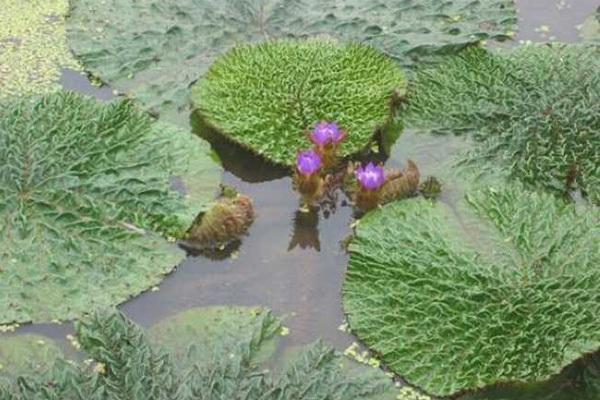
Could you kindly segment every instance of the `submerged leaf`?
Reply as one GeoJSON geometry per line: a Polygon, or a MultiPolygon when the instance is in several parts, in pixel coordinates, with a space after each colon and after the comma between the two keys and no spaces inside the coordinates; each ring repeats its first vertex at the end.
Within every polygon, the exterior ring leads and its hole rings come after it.
{"type": "Polygon", "coordinates": [[[491,38],[503,39],[508,37],[516,20],[514,5],[511,0],[492,0],[481,2],[466,0],[441,1],[435,0],[350,0],[342,2],[335,0],[180,0],[175,3],[156,0],[125,1],[121,0],[79,0],[72,3],[68,22],[70,46],[87,69],[122,92],[141,100],[147,107],[170,116],[185,110],[187,106],[188,87],[202,76],[214,59],[236,45],[273,38],[295,38],[325,35],[336,38],[370,44],[397,59],[404,66],[452,53],[479,40],[491,38]]]}
{"type": "Polygon", "coordinates": [[[600,323],[597,318],[600,308],[600,229],[600,215],[594,207],[583,213],[548,194],[528,192],[519,185],[499,185],[469,192],[457,205],[418,199],[392,203],[364,217],[350,246],[351,255],[343,293],[344,305],[352,331],[376,352],[391,369],[432,393],[443,395],[512,380],[535,382],[546,380],[571,362],[600,346],[600,323]]]}
{"type": "Polygon", "coordinates": [[[582,25],[580,30],[584,40],[595,43],[600,44],[600,8],[599,6],[595,13],[591,15],[586,19],[582,25]]]}
{"type": "Polygon", "coordinates": [[[277,335],[282,328],[280,320],[272,315],[269,311],[261,308],[225,306],[214,306],[191,309],[162,320],[150,329],[150,338],[153,343],[166,349],[176,360],[179,367],[186,369],[194,365],[205,366],[215,357],[238,357],[235,353],[240,342],[251,341],[254,334],[259,333],[255,341],[255,353],[254,362],[261,362],[266,360],[274,354],[277,342],[277,335]]]}
{"type": "Polygon", "coordinates": [[[206,209],[218,187],[219,169],[210,159],[206,143],[190,134],[167,125],[153,123],[150,118],[126,102],[99,103],[74,94],[59,93],[19,101],[0,111],[0,232],[3,250],[0,254],[0,322],[47,321],[72,318],[97,306],[115,305],[155,285],[184,257],[184,253],[161,237],[182,236],[199,212],[206,209]],[[178,191],[171,188],[174,177],[179,183],[178,191]]]}
{"type": "Polygon", "coordinates": [[[54,341],[46,337],[33,334],[0,336],[0,372],[5,375],[8,374],[12,376],[42,374],[53,365],[54,361],[63,355],[63,353],[54,341]]]}

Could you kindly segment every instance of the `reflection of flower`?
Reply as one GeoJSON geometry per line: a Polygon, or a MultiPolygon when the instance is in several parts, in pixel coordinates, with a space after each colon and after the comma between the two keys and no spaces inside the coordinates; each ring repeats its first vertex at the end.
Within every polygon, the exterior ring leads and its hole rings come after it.
{"type": "Polygon", "coordinates": [[[382,166],[376,166],[370,161],[365,168],[361,166],[356,169],[355,174],[363,189],[372,190],[378,189],[382,186],[385,181],[385,172],[382,166]]]}
{"type": "Polygon", "coordinates": [[[296,163],[297,170],[300,174],[305,175],[311,175],[317,171],[318,171],[321,166],[321,159],[319,155],[313,151],[305,151],[297,154],[296,163]]]}
{"type": "Polygon", "coordinates": [[[309,207],[308,212],[296,211],[293,220],[293,234],[288,247],[288,252],[299,246],[301,249],[314,248],[318,253],[320,250],[320,245],[318,225],[319,219],[318,207],[309,207]]]}
{"type": "Polygon", "coordinates": [[[310,136],[312,142],[319,146],[323,146],[329,143],[338,144],[345,136],[344,132],[341,131],[338,126],[335,122],[327,123],[329,122],[320,122],[316,124],[314,129],[310,136]]]}

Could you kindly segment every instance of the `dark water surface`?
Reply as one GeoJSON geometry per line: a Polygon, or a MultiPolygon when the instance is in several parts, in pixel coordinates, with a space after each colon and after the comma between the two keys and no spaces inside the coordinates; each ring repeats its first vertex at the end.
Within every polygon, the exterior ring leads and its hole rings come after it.
{"type": "MultiPolygon", "coordinates": [[[[319,338],[342,350],[356,340],[353,336],[338,329],[344,320],[341,299],[341,288],[348,258],[339,243],[351,232],[352,208],[345,204],[344,197],[340,192],[336,209],[314,210],[309,213],[300,213],[297,195],[292,191],[291,180],[286,171],[272,166],[249,154],[221,141],[213,141],[213,148],[222,160],[224,170],[222,182],[233,186],[254,199],[257,218],[234,258],[215,262],[201,257],[189,257],[160,284],[158,291],[147,292],[119,307],[136,321],[146,326],[191,307],[222,304],[235,305],[263,305],[273,309],[276,314],[285,317],[285,325],[290,328],[291,334],[283,339],[283,344],[294,346],[309,343],[319,338]]],[[[537,41],[554,40],[573,42],[579,40],[577,26],[598,7],[599,0],[524,0],[518,2],[519,16],[519,30],[516,39],[537,41]]],[[[438,163],[439,149],[434,146],[415,147],[413,154],[405,154],[407,147],[396,146],[390,161],[391,166],[402,166],[407,155],[414,158],[422,169],[433,168],[438,163]]],[[[84,75],[64,69],[61,84],[67,89],[92,95],[103,100],[115,97],[110,88],[92,86],[84,75]]],[[[40,324],[23,326],[17,331],[38,333],[49,337],[68,347],[65,336],[73,331],[70,323],[60,325],[40,324]]],[[[523,388],[494,390],[477,399],[491,398],[498,399],[565,399],[578,397],[556,397],[549,395],[522,396],[523,388]]],[[[451,192],[441,199],[450,204],[456,200],[451,192]]]]}

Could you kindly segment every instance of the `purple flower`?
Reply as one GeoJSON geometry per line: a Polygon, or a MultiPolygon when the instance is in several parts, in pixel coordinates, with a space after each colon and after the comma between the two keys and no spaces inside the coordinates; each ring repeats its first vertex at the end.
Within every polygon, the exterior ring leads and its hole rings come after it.
{"type": "Polygon", "coordinates": [[[298,172],[304,175],[310,175],[317,171],[321,166],[321,160],[320,156],[316,153],[311,150],[298,153],[296,160],[296,165],[298,172]]]}
{"type": "Polygon", "coordinates": [[[356,177],[361,184],[364,189],[373,190],[378,189],[385,181],[385,172],[383,167],[376,166],[371,162],[369,162],[366,167],[359,167],[355,172],[356,177]]]}
{"type": "Polygon", "coordinates": [[[324,145],[330,142],[336,144],[340,142],[345,136],[344,132],[339,129],[338,125],[334,122],[330,123],[324,122],[320,122],[316,124],[314,129],[310,136],[311,140],[318,145],[324,145]]]}

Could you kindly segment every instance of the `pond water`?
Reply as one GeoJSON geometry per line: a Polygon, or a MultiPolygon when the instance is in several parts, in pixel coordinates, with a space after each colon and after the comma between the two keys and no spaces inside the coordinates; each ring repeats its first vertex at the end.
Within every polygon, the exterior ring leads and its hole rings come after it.
{"type": "MultiPolygon", "coordinates": [[[[219,261],[190,256],[160,284],[158,291],[149,291],[119,307],[137,322],[148,327],[161,319],[191,307],[221,304],[240,305],[263,305],[273,309],[276,314],[283,317],[292,334],[282,339],[283,346],[295,346],[309,343],[320,337],[327,343],[343,350],[357,338],[337,328],[345,321],[341,301],[341,288],[348,258],[340,243],[351,233],[352,210],[342,193],[337,193],[337,201],[326,209],[313,210],[309,213],[300,213],[298,197],[292,190],[291,179],[285,171],[267,164],[251,154],[218,140],[212,140],[213,149],[221,159],[224,169],[222,181],[253,198],[258,217],[233,258],[219,261]]],[[[598,0],[525,0],[518,3],[519,17],[519,29],[516,40],[546,41],[553,40],[572,42],[579,40],[577,26],[598,7],[598,0]]],[[[394,167],[402,166],[407,155],[413,158],[422,169],[433,167],[440,161],[437,146],[411,146],[409,142],[402,142],[394,147],[390,164],[394,167]],[[411,154],[403,154],[407,149],[411,149],[411,154]]],[[[103,100],[115,97],[109,87],[93,87],[85,77],[74,71],[64,70],[61,82],[64,88],[92,95],[103,100]]],[[[69,348],[65,336],[72,331],[71,324],[24,325],[17,332],[33,332],[48,336],[69,348]]],[[[552,395],[536,393],[534,397],[520,397],[524,390],[511,388],[493,391],[479,398],[514,399],[519,398],[558,399],[552,395]]],[[[457,199],[449,191],[441,199],[450,204],[457,199]]]]}

